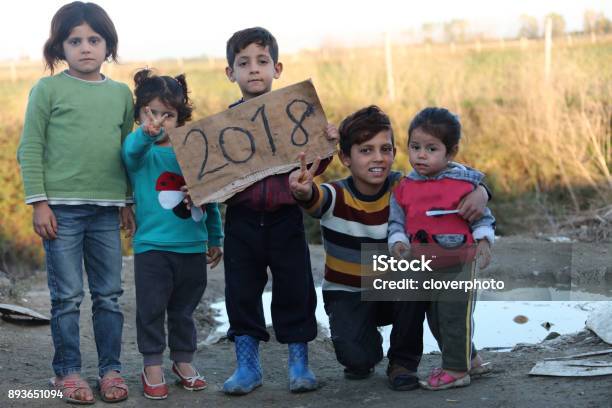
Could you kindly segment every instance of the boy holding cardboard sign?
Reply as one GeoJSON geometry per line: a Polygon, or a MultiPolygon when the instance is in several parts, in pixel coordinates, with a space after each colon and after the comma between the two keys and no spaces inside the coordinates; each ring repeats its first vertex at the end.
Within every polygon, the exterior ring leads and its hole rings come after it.
{"type": "MultiPolygon", "coordinates": [[[[271,312],[276,337],[279,342],[289,344],[289,386],[292,393],[317,389],[317,379],[308,367],[308,352],[307,343],[316,337],[317,325],[315,316],[316,298],[311,269],[309,251],[305,236],[301,211],[289,190],[288,173],[268,177],[254,184],[227,201],[224,250],[225,254],[226,307],[230,324],[227,336],[236,343],[237,368],[222,388],[228,394],[247,394],[263,383],[258,351],[259,341],[269,341],[269,335],[266,330],[261,297],[267,281],[267,267],[272,271],[273,283],[271,312]]],[[[236,32],[227,42],[227,78],[238,85],[243,97],[229,108],[271,91],[273,79],[279,79],[283,66],[278,60],[278,47],[275,38],[265,29],[257,27],[236,32]]],[[[326,137],[334,141],[338,139],[337,129],[329,124],[326,137]]],[[[323,170],[332,159],[324,160],[323,170]]]]}

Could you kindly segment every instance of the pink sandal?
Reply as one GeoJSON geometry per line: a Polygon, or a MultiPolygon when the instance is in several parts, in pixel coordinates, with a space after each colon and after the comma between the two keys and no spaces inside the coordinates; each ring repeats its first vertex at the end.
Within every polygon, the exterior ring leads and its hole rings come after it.
{"type": "Polygon", "coordinates": [[[93,397],[93,393],[89,385],[85,380],[81,378],[77,378],[65,380],[61,381],[56,378],[50,378],[50,385],[55,389],[62,393],[62,399],[67,402],[75,404],[90,405],[95,403],[95,399],[93,397]],[[74,397],[78,390],[88,390],[92,396],[91,400],[78,399],[74,397]]]}
{"type": "Polygon", "coordinates": [[[100,379],[99,380],[99,386],[101,398],[104,402],[111,403],[123,401],[128,398],[128,387],[123,378],[121,377],[105,377],[100,379]],[[113,388],[120,389],[125,391],[124,395],[117,398],[110,398],[105,395],[113,388]]]}
{"type": "Polygon", "coordinates": [[[419,384],[424,388],[430,390],[441,390],[459,387],[463,387],[469,385],[471,381],[469,373],[466,374],[460,377],[455,377],[451,375],[447,372],[441,368],[436,368],[432,370],[432,371],[427,381],[420,381],[419,384]]]}

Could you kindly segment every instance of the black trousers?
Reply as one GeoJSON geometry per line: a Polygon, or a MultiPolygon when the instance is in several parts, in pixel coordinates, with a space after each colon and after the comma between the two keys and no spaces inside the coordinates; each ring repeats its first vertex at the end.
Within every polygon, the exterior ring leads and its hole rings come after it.
{"type": "Polygon", "coordinates": [[[297,205],[290,205],[273,212],[256,212],[241,206],[228,206],[226,214],[224,249],[225,283],[225,298],[230,326],[227,336],[233,340],[234,336],[248,335],[263,341],[269,341],[269,335],[266,330],[261,296],[268,279],[267,272],[268,266],[272,275],[272,295],[271,314],[276,338],[280,343],[308,342],[314,339],[317,333],[317,325],[315,315],[316,297],[312,275],[309,250],[305,237],[302,213],[297,205]]]}
{"type": "Polygon", "coordinates": [[[401,365],[407,369],[416,371],[423,353],[423,324],[428,302],[383,302],[361,301],[361,293],[335,290],[323,291],[323,296],[326,312],[329,318],[331,336],[338,362],[348,368],[360,370],[366,370],[374,366],[382,360],[383,354],[382,344],[383,340],[378,330],[378,326],[393,325],[390,338],[390,347],[387,355],[390,363],[401,365]]]}
{"type": "Polygon", "coordinates": [[[192,315],[200,300],[206,287],[207,275],[206,257],[204,253],[187,254],[164,251],[149,251],[135,255],[135,280],[137,311],[136,316],[138,349],[145,356],[145,365],[161,364],[161,356],[166,346],[164,325],[166,313],[168,318],[168,345],[171,351],[171,359],[178,362],[190,362],[197,345],[196,328],[192,315]]]}

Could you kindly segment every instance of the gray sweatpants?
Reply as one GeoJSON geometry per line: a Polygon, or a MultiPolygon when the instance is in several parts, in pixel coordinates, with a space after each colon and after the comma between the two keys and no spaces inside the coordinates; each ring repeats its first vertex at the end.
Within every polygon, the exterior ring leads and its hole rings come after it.
{"type": "Polygon", "coordinates": [[[161,365],[166,344],[166,338],[164,326],[166,315],[168,319],[168,345],[170,349],[170,358],[176,362],[191,362],[197,345],[195,322],[192,315],[200,300],[206,287],[207,273],[206,257],[204,253],[194,253],[188,254],[165,251],[148,251],[135,255],[135,280],[137,309],[136,318],[138,350],[143,354],[144,366],[161,365]]]}

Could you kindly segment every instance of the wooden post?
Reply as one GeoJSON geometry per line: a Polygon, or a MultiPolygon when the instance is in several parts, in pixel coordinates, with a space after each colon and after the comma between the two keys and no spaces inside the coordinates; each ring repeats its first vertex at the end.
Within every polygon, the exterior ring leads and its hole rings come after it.
{"type": "Polygon", "coordinates": [[[545,51],[544,68],[544,72],[545,80],[549,81],[551,69],[552,42],[552,18],[546,18],[545,25],[545,51]]]}

